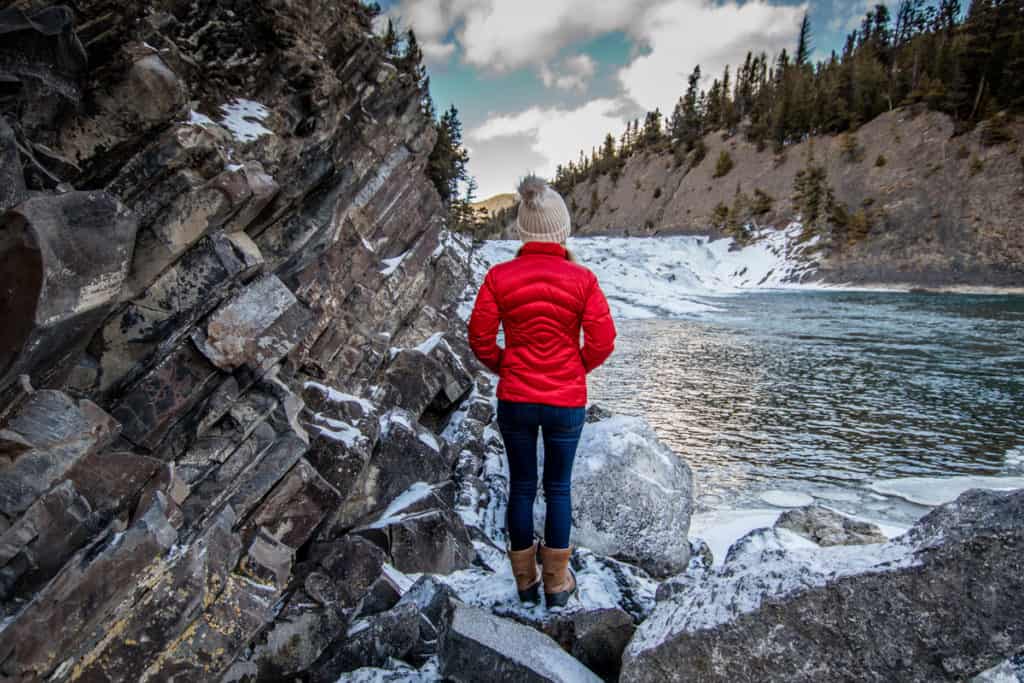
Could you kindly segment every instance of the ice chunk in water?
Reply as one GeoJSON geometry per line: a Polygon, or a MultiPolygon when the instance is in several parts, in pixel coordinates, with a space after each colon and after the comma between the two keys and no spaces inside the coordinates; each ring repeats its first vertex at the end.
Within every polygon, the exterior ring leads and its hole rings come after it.
{"type": "Polygon", "coordinates": [[[872,484],[871,489],[881,494],[898,497],[916,504],[926,506],[936,506],[953,501],[962,493],[971,489],[986,489],[1002,491],[1024,488],[1024,477],[960,476],[954,477],[910,477],[879,481],[872,484]]]}
{"type": "Polygon", "coordinates": [[[790,508],[800,507],[813,504],[815,499],[807,494],[795,491],[773,490],[768,490],[759,494],[759,498],[766,503],[777,507],[790,508]]]}

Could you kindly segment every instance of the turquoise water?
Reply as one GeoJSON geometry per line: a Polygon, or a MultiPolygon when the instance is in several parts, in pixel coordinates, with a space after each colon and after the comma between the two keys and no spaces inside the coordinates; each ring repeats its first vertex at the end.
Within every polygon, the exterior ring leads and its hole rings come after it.
{"type": "Polygon", "coordinates": [[[735,503],[767,489],[808,492],[862,490],[873,482],[901,477],[996,476],[1022,473],[1014,464],[1024,441],[1024,297],[820,291],[777,291],[702,299],[717,309],[692,319],[618,321],[619,338],[615,355],[591,379],[591,399],[615,411],[645,416],[669,445],[693,466],[702,503],[714,507],[724,499],[735,503]]]}

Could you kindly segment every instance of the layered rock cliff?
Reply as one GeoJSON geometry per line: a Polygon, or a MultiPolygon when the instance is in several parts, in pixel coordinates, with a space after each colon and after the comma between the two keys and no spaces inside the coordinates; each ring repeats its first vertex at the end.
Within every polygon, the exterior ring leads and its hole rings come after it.
{"type": "Polygon", "coordinates": [[[213,680],[232,668],[236,680],[318,670],[329,679],[340,665],[319,659],[353,616],[386,562],[417,572],[468,563],[466,530],[451,510],[451,483],[432,507],[430,551],[449,538],[452,551],[444,560],[401,544],[418,526],[348,534],[414,482],[449,482],[455,454],[431,433],[474,387],[472,359],[451,329],[462,322],[453,312],[469,278],[467,250],[442,230],[443,207],[424,170],[435,136],[417,74],[390,57],[371,31],[371,13],[359,2],[212,2],[84,0],[72,8],[24,0],[0,12],[0,319],[0,601],[0,669],[9,680],[213,680]]]}
{"type": "Polygon", "coordinates": [[[691,168],[692,156],[679,165],[671,154],[640,152],[629,157],[617,181],[609,174],[575,185],[568,199],[579,235],[720,234],[716,207],[731,207],[739,190],[751,199],[760,190],[770,199],[753,221],[780,228],[801,217],[793,202],[794,180],[813,154],[814,162],[824,168],[836,200],[851,214],[861,211],[868,229],[863,238],[839,250],[820,254],[820,276],[828,281],[873,284],[1021,286],[1024,281],[1024,235],[1020,227],[1019,208],[1024,202],[1024,166],[1016,140],[1024,140],[1024,125],[1009,123],[997,139],[983,127],[955,137],[953,122],[944,114],[907,108],[887,113],[862,126],[853,136],[827,136],[812,138],[776,153],[770,148],[761,150],[738,135],[727,138],[717,132],[704,137],[705,157],[691,168]],[[726,152],[733,166],[723,175],[717,161],[726,152]]]}

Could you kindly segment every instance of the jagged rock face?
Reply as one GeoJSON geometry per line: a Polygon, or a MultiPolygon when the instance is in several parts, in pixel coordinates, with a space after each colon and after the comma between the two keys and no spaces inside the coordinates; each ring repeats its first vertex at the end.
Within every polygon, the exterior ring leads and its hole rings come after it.
{"type": "Polygon", "coordinates": [[[35,384],[53,385],[61,382],[70,360],[79,353],[91,334],[117,301],[134,251],[136,221],[114,197],[104,192],[71,192],[61,195],[32,197],[0,215],[0,315],[8,322],[0,334],[0,393],[20,374],[28,374],[35,384]]]}
{"type": "Polygon", "coordinates": [[[407,587],[396,569],[448,571],[470,565],[476,553],[455,505],[454,456],[438,432],[469,391],[480,368],[457,340],[464,324],[452,313],[469,278],[467,245],[442,231],[442,205],[424,170],[435,136],[416,77],[386,55],[365,7],[358,2],[209,2],[84,0],[71,9],[25,0],[0,16],[0,319],[0,619],[0,674],[13,680],[272,680],[305,673],[334,680],[342,670],[435,652],[439,627],[422,621],[430,603],[399,602],[407,587]],[[433,492],[423,509],[387,511],[396,498],[419,481],[433,492]]]}
{"type": "Polygon", "coordinates": [[[967,679],[1019,652],[1024,642],[1024,628],[1018,616],[1024,608],[1024,575],[1018,570],[1024,557],[1024,530],[1019,522],[1024,511],[1024,491],[1001,493],[975,490],[925,516],[907,535],[883,545],[820,548],[784,530],[758,530],[733,545],[722,567],[702,577],[663,603],[639,628],[624,656],[623,679],[639,681],[753,681],[782,679],[808,681],[848,679],[926,681],[967,679]]]}

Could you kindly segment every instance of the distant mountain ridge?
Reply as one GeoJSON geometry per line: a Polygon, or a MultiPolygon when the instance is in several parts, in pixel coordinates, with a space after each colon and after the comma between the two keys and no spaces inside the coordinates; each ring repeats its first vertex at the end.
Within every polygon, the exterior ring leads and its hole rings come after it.
{"type": "Polygon", "coordinates": [[[470,207],[479,213],[484,212],[488,215],[493,215],[504,209],[515,206],[517,199],[517,195],[513,193],[502,193],[471,204],[470,207]]]}

